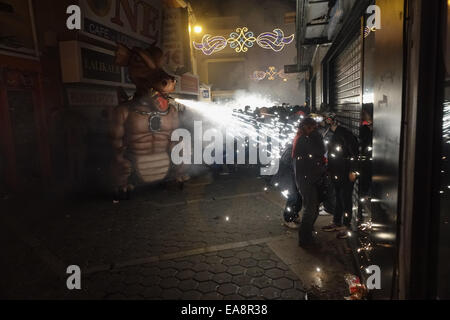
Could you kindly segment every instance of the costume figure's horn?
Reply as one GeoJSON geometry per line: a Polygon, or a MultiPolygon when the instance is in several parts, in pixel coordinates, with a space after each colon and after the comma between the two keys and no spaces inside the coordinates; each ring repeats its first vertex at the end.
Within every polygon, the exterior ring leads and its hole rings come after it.
{"type": "Polygon", "coordinates": [[[118,42],[117,47],[115,54],[115,63],[120,66],[128,66],[131,55],[131,50],[127,47],[119,43],[118,42]]]}
{"type": "Polygon", "coordinates": [[[155,62],[151,56],[142,49],[140,48],[134,48],[133,50],[138,53],[145,63],[150,69],[156,69],[157,66],[155,62]]]}

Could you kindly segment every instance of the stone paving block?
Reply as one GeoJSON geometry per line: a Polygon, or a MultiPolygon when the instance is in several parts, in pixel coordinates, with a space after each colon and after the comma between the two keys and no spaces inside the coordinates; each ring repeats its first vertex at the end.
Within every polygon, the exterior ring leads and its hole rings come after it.
{"type": "Polygon", "coordinates": [[[210,264],[210,265],[213,264],[221,263],[222,262],[222,258],[221,257],[216,255],[211,255],[213,256],[208,256],[205,260],[204,262],[210,264]]]}
{"type": "Polygon", "coordinates": [[[161,269],[173,268],[176,264],[176,262],[172,260],[166,260],[158,262],[158,268],[161,269]]]}
{"type": "Polygon", "coordinates": [[[293,288],[294,285],[292,280],[285,278],[281,278],[273,281],[273,285],[278,288],[284,290],[288,289],[293,288]]]}
{"type": "Polygon", "coordinates": [[[276,264],[277,268],[278,268],[284,271],[288,271],[290,270],[288,266],[285,263],[281,262],[277,262],[277,266],[276,264]]]}
{"type": "Polygon", "coordinates": [[[253,278],[247,275],[243,274],[237,276],[234,276],[232,279],[233,283],[237,284],[239,286],[243,286],[252,284],[251,283],[253,278]]]}
{"type": "Polygon", "coordinates": [[[247,268],[256,266],[258,264],[257,260],[256,260],[252,258],[243,258],[245,259],[241,259],[239,264],[242,266],[247,267],[247,268]]]}
{"type": "Polygon", "coordinates": [[[233,295],[228,295],[223,297],[224,300],[244,300],[246,299],[242,296],[237,294],[231,294],[233,295]]]}
{"type": "Polygon", "coordinates": [[[192,269],[192,268],[194,265],[194,263],[190,261],[184,260],[182,261],[176,261],[174,268],[176,268],[178,270],[192,269]]]}
{"type": "MultiPolygon", "coordinates": [[[[116,281],[109,283],[104,289],[105,293],[108,294],[120,293],[124,291],[127,286],[126,284],[121,281],[116,281]]],[[[140,284],[144,286],[141,282],[140,284]]]]}
{"type": "Polygon", "coordinates": [[[282,291],[281,296],[282,299],[291,300],[305,300],[305,293],[300,290],[296,289],[288,289],[282,291]]]}
{"type": "Polygon", "coordinates": [[[254,246],[250,246],[245,248],[246,251],[253,253],[261,252],[262,248],[261,246],[256,245],[254,246]]]}
{"type": "Polygon", "coordinates": [[[190,279],[180,281],[178,288],[183,291],[185,291],[194,290],[198,288],[199,284],[198,282],[189,278],[190,279]]]}
{"type": "Polygon", "coordinates": [[[213,273],[222,273],[226,271],[228,267],[222,264],[211,264],[210,267],[209,271],[213,273]]]}
{"type": "Polygon", "coordinates": [[[193,291],[187,291],[182,294],[181,299],[184,300],[197,300],[201,299],[202,295],[200,292],[192,290],[193,291]]]}
{"type": "Polygon", "coordinates": [[[201,263],[197,263],[192,267],[192,271],[193,270],[197,272],[205,271],[209,269],[210,266],[207,264],[203,262],[199,262],[201,263]]]}
{"type": "Polygon", "coordinates": [[[203,272],[196,273],[194,277],[194,279],[200,282],[202,282],[207,281],[212,279],[213,275],[214,274],[208,271],[201,271],[203,272]]]}
{"type": "Polygon", "coordinates": [[[213,275],[212,280],[218,283],[219,284],[221,284],[229,282],[232,280],[232,275],[228,273],[222,272],[223,273],[218,273],[213,275]]]}
{"type": "Polygon", "coordinates": [[[298,276],[293,272],[289,270],[288,272],[287,270],[284,274],[284,278],[285,277],[292,280],[298,280],[298,276]]]}
{"type": "Polygon", "coordinates": [[[174,268],[169,268],[165,269],[162,269],[159,274],[159,275],[161,278],[165,278],[172,277],[176,275],[178,271],[174,268]]]}
{"type": "Polygon", "coordinates": [[[144,288],[144,290],[142,292],[142,296],[147,299],[155,299],[161,296],[163,290],[161,287],[157,286],[152,286],[150,287],[144,288]]]}
{"type": "Polygon", "coordinates": [[[143,277],[143,280],[139,283],[144,286],[148,286],[159,285],[160,281],[161,283],[161,279],[159,276],[155,275],[151,275],[149,276],[143,277]]]}
{"type": "Polygon", "coordinates": [[[259,289],[257,287],[249,285],[244,286],[240,287],[238,293],[244,297],[249,298],[251,298],[259,295],[260,293],[259,289]]]}
{"type": "Polygon", "coordinates": [[[265,274],[270,278],[274,279],[278,279],[282,277],[283,277],[285,272],[282,270],[277,268],[273,268],[273,269],[266,270],[265,274]]]}
{"type": "Polygon", "coordinates": [[[188,270],[183,270],[178,272],[178,273],[174,276],[180,280],[192,279],[195,275],[197,273],[191,270],[187,269],[188,270]]]}
{"type": "Polygon", "coordinates": [[[276,263],[274,261],[270,260],[260,260],[257,265],[263,269],[267,270],[275,267],[276,265],[276,263]]]}
{"type": "Polygon", "coordinates": [[[161,295],[162,298],[168,300],[179,300],[182,296],[183,292],[176,288],[171,288],[169,289],[164,289],[161,295]]]}
{"type": "Polygon", "coordinates": [[[261,295],[266,299],[270,299],[270,300],[278,298],[281,296],[281,290],[278,289],[273,287],[266,287],[268,288],[261,289],[261,295]]]}
{"type": "Polygon", "coordinates": [[[205,262],[206,258],[204,255],[196,255],[194,256],[188,257],[188,259],[189,261],[195,263],[193,264],[198,264],[202,262],[205,262]]]}
{"type": "Polygon", "coordinates": [[[264,269],[263,269],[259,267],[253,267],[246,269],[245,273],[250,276],[253,277],[258,277],[264,275],[264,269]]]}
{"type": "Polygon", "coordinates": [[[254,278],[252,282],[253,284],[254,285],[259,288],[265,288],[271,285],[272,283],[272,279],[271,279],[266,276],[262,276],[260,277],[254,278]]]}
{"type": "Polygon", "coordinates": [[[236,258],[243,259],[250,258],[252,255],[253,254],[247,251],[243,250],[244,251],[239,251],[235,256],[236,258]]]}
{"type": "Polygon", "coordinates": [[[221,300],[223,299],[223,295],[219,293],[215,292],[210,292],[210,293],[203,295],[202,299],[207,300],[221,300]]]}
{"type": "Polygon", "coordinates": [[[239,288],[235,284],[227,283],[228,284],[224,284],[220,285],[217,289],[217,292],[223,295],[229,295],[237,293],[237,292],[239,288]]]}
{"type": "Polygon", "coordinates": [[[180,282],[181,281],[174,277],[169,277],[171,278],[165,278],[161,280],[160,285],[162,288],[166,289],[170,288],[174,288],[178,286],[180,282]]]}
{"type": "Polygon", "coordinates": [[[227,268],[227,272],[233,275],[237,275],[242,274],[245,272],[246,268],[242,266],[238,265],[235,265],[227,268]]]}
{"type": "Polygon", "coordinates": [[[128,275],[123,278],[123,282],[128,285],[135,284],[143,282],[144,278],[138,275],[131,274],[129,275],[128,275]]]}
{"type": "Polygon", "coordinates": [[[223,250],[218,252],[218,256],[222,257],[223,258],[227,258],[234,257],[235,253],[233,250],[223,250]]]}
{"type": "Polygon", "coordinates": [[[159,274],[160,270],[159,268],[153,266],[151,267],[145,267],[145,265],[141,268],[139,268],[139,274],[145,277],[146,276],[151,276],[159,274]]]}
{"type": "Polygon", "coordinates": [[[212,281],[210,281],[200,282],[197,288],[197,290],[205,294],[211,292],[215,292],[217,289],[218,285],[216,282],[212,281]]]}
{"type": "Polygon", "coordinates": [[[237,265],[241,262],[240,261],[239,259],[234,257],[229,257],[231,258],[227,258],[223,259],[222,263],[228,266],[232,266],[237,265]]]}

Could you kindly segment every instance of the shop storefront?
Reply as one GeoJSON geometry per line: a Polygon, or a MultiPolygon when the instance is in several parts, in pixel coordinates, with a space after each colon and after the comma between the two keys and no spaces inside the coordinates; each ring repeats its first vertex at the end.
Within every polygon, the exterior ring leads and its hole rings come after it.
{"type": "Polygon", "coordinates": [[[322,62],[323,74],[323,101],[335,114],[341,125],[349,129],[361,142],[365,138],[361,136],[363,124],[369,114],[373,136],[370,143],[364,146],[364,151],[360,145],[359,170],[360,177],[355,184],[353,194],[353,229],[350,241],[357,264],[360,268],[360,276],[365,280],[369,276],[365,269],[371,265],[380,266],[382,289],[371,291],[373,298],[390,298],[396,295],[397,246],[399,174],[403,78],[403,27],[404,1],[375,1],[384,14],[382,21],[384,27],[380,30],[368,30],[366,25],[368,18],[366,11],[372,1],[357,1],[322,62]]]}
{"type": "Polygon", "coordinates": [[[42,83],[43,79],[41,63],[38,58],[39,51],[32,2],[27,0],[20,1],[6,1],[2,3],[3,9],[0,14],[0,38],[9,39],[0,41],[0,192],[8,192],[42,187],[50,183],[50,157],[48,141],[47,112],[45,108],[42,83]]]}
{"type": "Polygon", "coordinates": [[[374,1],[357,1],[345,20],[322,62],[322,101],[329,110],[335,113],[340,123],[351,131],[361,142],[361,127],[366,122],[372,123],[372,138],[369,152],[360,149],[360,176],[354,190],[353,205],[353,226],[349,241],[363,282],[371,275],[365,268],[375,265],[381,270],[381,288],[369,291],[373,299],[407,298],[448,298],[448,268],[449,254],[447,237],[448,231],[448,138],[448,51],[448,8],[444,2],[431,4],[425,1],[378,0],[374,1]],[[368,27],[367,7],[376,4],[381,13],[381,28],[368,27]],[[365,188],[361,185],[363,181],[368,182],[365,188]],[[428,57],[437,56],[437,60],[428,57]]]}

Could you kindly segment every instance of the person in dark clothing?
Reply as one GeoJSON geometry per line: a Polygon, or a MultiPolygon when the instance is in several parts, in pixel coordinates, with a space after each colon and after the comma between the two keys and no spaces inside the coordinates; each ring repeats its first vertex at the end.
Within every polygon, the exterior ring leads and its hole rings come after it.
{"type": "Polygon", "coordinates": [[[298,135],[294,141],[293,152],[295,176],[297,187],[301,194],[303,201],[304,210],[299,230],[299,245],[303,247],[308,247],[314,244],[313,237],[313,226],[319,214],[321,183],[326,171],[324,160],[325,149],[322,137],[317,130],[317,123],[311,118],[306,118],[300,123],[298,135]]]}
{"type": "Polygon", "coordinates": [[[333,134],[328,144],[328,171],[334,184],[336,199],[336,203],[333,221],[330,225],[323,227],[322,230],[327,232],[338,231],[337,237],[343,239],[348,237],[348,229],[350,226],[352,215],[352,198],[353,188],[357,175],[356,167],[358,158],[358,140],[349,130],[339,125],[337,121],[331,117],[326,120],[333,134]]]}
{"type": "Polygon", "coordinates": [[[297,229],[299,225],[299,213],[302,208],[302,198],[296,186],[292,157],[292,144],[288,144],[280,159],[279,165],[279,169],[276,175],[273,176],[271,184],[280,190],[287,199],[283,215],[285,225],[290,228],[297,229]]]}

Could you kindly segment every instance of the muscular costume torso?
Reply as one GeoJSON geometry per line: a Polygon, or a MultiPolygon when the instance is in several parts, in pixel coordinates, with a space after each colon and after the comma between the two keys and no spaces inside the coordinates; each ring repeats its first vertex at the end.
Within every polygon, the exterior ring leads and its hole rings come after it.
{"type": "Polygon", "coordinates": [[[171,144],[170,137],[173,130],[177,128],[179,124],[178,113],[175,107],[169,104],[168,100],[159,94],[155,93],[149,93],[148,95],[136,98],[119,106],[115,109],[112,132],[113,140],[113,145],[116,155],[115,185],[121,187],[138,184],[146,184],[161,181],[167,177],[171,166],[170,155],[171,144]]]}

